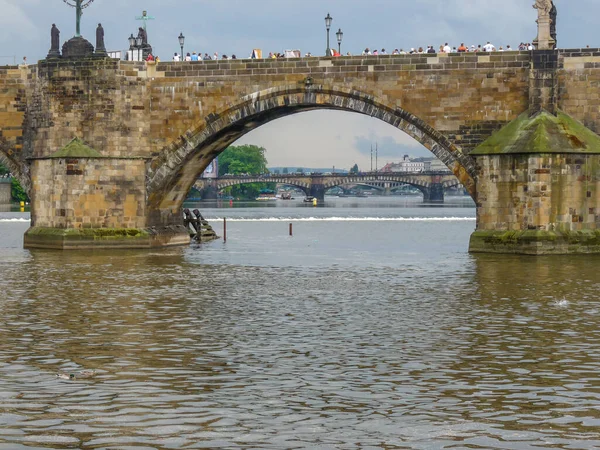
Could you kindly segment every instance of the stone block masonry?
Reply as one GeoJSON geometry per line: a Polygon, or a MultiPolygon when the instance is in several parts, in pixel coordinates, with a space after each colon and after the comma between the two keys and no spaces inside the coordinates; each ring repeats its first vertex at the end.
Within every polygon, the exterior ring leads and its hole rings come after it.
{"type": "Polygon", "coordinates": [[[231,60],[149,64],[108,60],[42,61],[35,66],[0,69],[0,155],[31,195],[34,206],[32,215],[35,229],[80,230],[155,230],[155,237],[164,234],[166,244],[173,243],[182,223],[181,205],[193,183],[213,158],[244,134],[270,121],[290,114],[317,109],[330,109],[355,112],[379,119],[407,133],[441,159],[477,200],[481,174],[472,152],[486,139],[528,110],[563,111],[595,132],[600,132],[600,53],[598,49],[540,52],[516,52],[438,55],[408,55],[270,60],[231,60]],[[44,161],[77,136],[106,160],[72,164],[70,169],[60,168],[58,161],[44,161]],[[100,172],[113,174],[107,179],[101,178],[100,172]]]}
{"type": "Polygon", "coordinates": [[[7,205],[11,203],[11,183],[0,179],[0,205],[7,205]]]}

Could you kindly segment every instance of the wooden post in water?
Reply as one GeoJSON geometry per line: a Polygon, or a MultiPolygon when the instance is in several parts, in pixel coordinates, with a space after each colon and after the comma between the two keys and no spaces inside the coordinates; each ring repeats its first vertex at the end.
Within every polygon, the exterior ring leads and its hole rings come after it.
{"type": "Polygon", "coordinates": [[[293,236],[293,226],[291,222],[289,225],[289,236],[293,236]]]}
{"type": "Polygon", "coordinates": [[[227,233],[226,218],[224,218],[223,221],[223,242],[226,243],[227,239],[227,233]]]}

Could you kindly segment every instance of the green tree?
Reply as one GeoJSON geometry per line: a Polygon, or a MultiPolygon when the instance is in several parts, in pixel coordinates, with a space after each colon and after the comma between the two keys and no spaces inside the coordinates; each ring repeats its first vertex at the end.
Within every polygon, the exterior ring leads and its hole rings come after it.
{"type": "Polygon", "coordinates": [[[359,169],[357,164],[353,164],[355,165],[350,169],[349,173],[352,174],[357,174],[359,173],[359,169]]]}
{"type": "MultiPolygon", "coordinates": [[[[226,174],[241,175],[260,175],[269,173],[267,160],[265,155],[266,149],[254,145],[230,146],[219,155],[219,177],[226,174]]],[[[259,195],[261,191],[269,189],[275,189],[275,183],[254,183],[236,186],[226,190],[226,192],[235,197],[250,199],[254,199],[259,195]]]]}
{"type": "MultiPolygon", "coordinates": [[[[28,202],[29,198],[17,179],[12,177],[11,184],[11,196],[13,201],[18,202],[28,202]]],[[[10,172],[7,167],[0,163],[0,175],[6,175],[10,172]]]]}
{"type": "Polygon", "coordinates": [[[283,167],[282,174],[288,174],[288,169],[286,166],[284,169],[283,167]]]}
{"type": "Polygon", "coordinates": [[[16,202],[29,202],[29,199],[26,192],[24,190],[16,178],[13,178],[11,181],[12,184],[11,188],[11,192],[12,200],[16,202]]]}

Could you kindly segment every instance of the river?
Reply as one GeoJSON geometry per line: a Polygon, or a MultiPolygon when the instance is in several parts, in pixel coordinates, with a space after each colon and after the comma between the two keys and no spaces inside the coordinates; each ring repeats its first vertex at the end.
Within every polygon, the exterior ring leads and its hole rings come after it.
{"type": "Polygon", "coordinates": [[[436,449],[449,448],[538,449],[591,449],[600,447],[600,281],[598,256],[532,257],[467,254],[468,239],[475,226],[475,212],[469,201],[450,199],[444,207],[424,207],[411,198],[395,197],[384,199],[328,199],[326,208],[315,208],[297,203],[200,209],[221,235],[223,216],[228,218],[228,239],[185,248],[145,251],[52,252],[21,249],[28,213],[0,212],[0,449],[69,448],[108,449],[230,448],[235,449],[436,449]],[[56,372],[76,374],[74,381],[56,378],[56,372]],[[95,377],[81,378],[80,370],[96,370],[95,377]],[[293,238],[288,235],[289,223],[293,223],[293,238]]]}

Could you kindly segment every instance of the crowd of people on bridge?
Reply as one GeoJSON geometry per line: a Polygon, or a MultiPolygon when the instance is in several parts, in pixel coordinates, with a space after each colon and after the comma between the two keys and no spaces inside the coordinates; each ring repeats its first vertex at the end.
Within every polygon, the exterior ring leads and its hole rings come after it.
{"type": "MultiPolygon", "coordinates": [[[[534,45],[529,42],[521,42],[515,49],[509,44],[497,47],[489,41],[484,45],[481,44],[468,46],[462,43],[458,46],[450,46],[447,42],[439,46],[437,51],[433,45],[429,45],[425,47],[412,47],[408,50],[401,48],[397,48],[390,52],[383,48],[381,50],[366,48],[362,51],[361,56],[399,55],[416,54],[435,54],[493,52],[528,51],[534,50],[534,45]]],[[[235,54],[228,56],[226,53],[220,56],[217,51],[212,54],[199,52],[188,52],[184,57],[180,53],[174,52],[173,61],[207,61],[237,59],[235,54]]],[[[281,59],[287,57],[285,53],[277,52],[269,52],[267,59],[281,59]]],[[[352,56],[349,51],[344,55],[332,49],[333,57],[352,56]]],[[[313,57],[312,52],[306,52],[303,57],[313,57]]],[[[255,58],[252,54],[248,59],[255,58]]],[[[591,47],[587,44],[587,48],[591,47]]]]}
{"type": "Polygon", "coordinates": [[[533,44],[521,42],[515,50],[510,44],[503,46],[497,47],[489,41],[484,45],[476,45],[467,46],[462,42],[459,47],[451,46],[447,43],[440,45],[437,51],[434,46],[430,45],[425,48],[423,47],[414,47],[407,51],[402,48],[396,48],[390,54],[383,48],[380,52],[377,48],[371,51],[368,47],[362,52],[362,56],[375,56],[392,54],[393,55],[419,54],[464,53],[490,52],[521,51],[534,50],[533,44]]]}
{"type": "Polygon", "coordinates": [[[212,56],[205,52],[203,56],[201,52],[188,52],[182,59],[182,55],[176,52],[175,52],[173,57],[173,61],[177,62],[182,61],[209,61],[223,59],[221,60],[237,59],[236,55],[234,54],[230,56],[223,54],[220,58],[218,52],[214,52],[212,56]]]}

